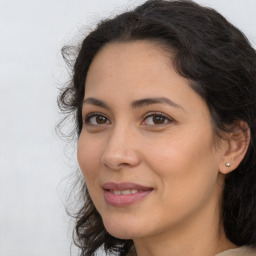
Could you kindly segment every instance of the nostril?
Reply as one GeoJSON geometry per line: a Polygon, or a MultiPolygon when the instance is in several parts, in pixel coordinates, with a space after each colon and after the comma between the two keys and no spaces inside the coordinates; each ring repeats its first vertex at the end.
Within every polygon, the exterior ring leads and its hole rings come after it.
{"type": "Polygon", "coordinates": [[[101,160],[102,164],[107,167],[114,170],[118,170],[122,168],[131,168],[139,164],[139,156],[134,152],[123,152],[113,153],[108,152],[108,153],[105,152],[102,157],[101,160]]]}

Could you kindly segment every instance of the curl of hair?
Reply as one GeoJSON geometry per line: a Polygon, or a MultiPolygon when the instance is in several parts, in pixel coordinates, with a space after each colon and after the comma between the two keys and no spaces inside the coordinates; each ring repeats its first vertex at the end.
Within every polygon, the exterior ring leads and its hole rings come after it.
{"type": "MultiPolygon", "coordinates": [[[[126,42],[140,40],[145,40],[155,42],[174,57],[173,64],[179,74],[189,80],[191,86],[206,102],[211,114],[216,133],[219,134],[223,131],[231,131],[232,125],[239,120],[243,120],[248,124],[251,134],[249,148],[245,157],[237,169],[226,176],[220,214],[225,232],[229,240],[239,246],[245,245],[256,246],[256,154],[255,150],[256,136],[256,55],[255,51],[241,31],[231,24],[215,10],[201,6],[191,1],[181,0],[176,1],[150,0],[134,9],[99,23],[95,30],[89,33],[83,41],[72,69],[72,80],[60,95],[58,104],[65,113],[75,115],[75,126],[78,137],[81,131],[83,122],[81,113],[86,76],[91,62],[100,49],[111,42],[126,42]]],[[[132,240],[122,240],[111,236],[104,227],[102,220],[93,203],[85,186],[80,190],[84,197],[83,207],[76,214],[77,222],[75,229],[76,235],[76,243],[82,250],[81,255],[93,255],[100,246],[104,246],[106,252],[117,252],[119,256],[126,255],[133,245],[132,240]]],[[[63,48],[63,53],[68,59],[67,48],[63,48]]]]}

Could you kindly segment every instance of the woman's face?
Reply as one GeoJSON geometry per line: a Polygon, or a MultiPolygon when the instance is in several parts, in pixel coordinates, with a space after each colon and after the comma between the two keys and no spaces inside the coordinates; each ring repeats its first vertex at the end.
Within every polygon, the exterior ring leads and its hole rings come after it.
{"type": "Polygon", "coordinates": [[[91,197],[102,218],[107,231],[115,237],[126,239],[135,239],[165,235],[180,231],[197,224],[202,225],[218,221],[218,209],[219,200],[222,190],[223,180],[218,171],[224,150],[221,145],[216,146],[209,112],[205,102],[189,85],[187,80],[176,73],[171,63],[171,58],[162,50],[152,43],[144,41],[137,41],[125,43],[112,43],[104,47],[93,60],[86,79],[84,101],[82,113],[84,122],[78,145],[78,160],[85,179],[91,197]]]}

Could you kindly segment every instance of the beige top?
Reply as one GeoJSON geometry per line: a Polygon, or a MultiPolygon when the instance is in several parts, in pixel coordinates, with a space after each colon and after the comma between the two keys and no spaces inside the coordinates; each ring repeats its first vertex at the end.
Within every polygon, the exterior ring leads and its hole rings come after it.
{"type": "Polygon", "coordinates": [[[242,247],[241,247],[233,249],[228,250],[220,253],[215,256],[256,256],[256,249],[253,249],[249,247],[244,246],[242,247]]]}
{"type": "MultiPolygon", "coordinates": [[[[249,247],[243,246],[244,247],[239,247],[234,249],[230,249],[220,253],[214,256],[256,256],[256,248],[254,249],[253,249],[249,247]]],[[[134,248],[126,255],[129,256],[135,256],[136,254],[134,248]]]]}

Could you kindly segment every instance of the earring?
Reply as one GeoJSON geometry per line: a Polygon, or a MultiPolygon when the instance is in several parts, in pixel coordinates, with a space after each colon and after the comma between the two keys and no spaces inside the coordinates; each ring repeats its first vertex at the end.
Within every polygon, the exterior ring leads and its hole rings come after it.
{"type": "Polygon", "coordinates": [[[224,165],[227,167],[230,167],[231,164],[228,162],[224,165]]]}

